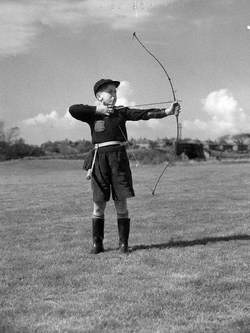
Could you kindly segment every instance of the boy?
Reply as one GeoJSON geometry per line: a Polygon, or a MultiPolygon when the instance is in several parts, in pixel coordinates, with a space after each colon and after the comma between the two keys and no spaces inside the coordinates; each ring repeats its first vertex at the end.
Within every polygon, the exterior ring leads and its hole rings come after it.
{"type": "Polygon", "coordinates": [[[112,194],[117,214],[119,241],[119,248],[121,253],[128,253],[128,242],[130,227],[130,220],[127,205],[127,198],[134,196],[134,192],[131,172],[125,146],[127,140],[126,121],[148,120],[154,118],[162,118],[171,115],[178,115],[180,111],[180,106],[176,101],[167,109],[147,109],[143,110],[126,107],[115,107],[117,96],[116,91],[121,82],[108,79],[101,79],[94,84],[94,93],[98,102],[98,106],[91,106],[79,104],[70,106],[69,111],[72,117],[89,124],[91,131],[92,141],[95,146],[94,155],[89,165],[84,167],[91,170],[91,183],[93,194],[93,207],[92,223],[93,245],[91,253],[97,254],[104,251],[103,245],[104,231],[104,216],[106,204],[112,194]]]}

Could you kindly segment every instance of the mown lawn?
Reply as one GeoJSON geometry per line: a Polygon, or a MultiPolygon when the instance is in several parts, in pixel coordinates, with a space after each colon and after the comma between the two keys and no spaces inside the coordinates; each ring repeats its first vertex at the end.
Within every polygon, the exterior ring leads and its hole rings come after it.
{"type": "Polygon", "coordinates": [[[163,166],[141,166],[133,169],[136,198],[129,200],[132,227],[130,241],[131,251],[129,255],[121,255],[117,250],[117,231],[115,213],[112,203],[107,206],[105,237],[106,252],[95,256],[89,254],[91,243],[91,225],[90,220],[92,208],[89,183],[85,180],[80,161],[51,160],[45,161],[7,161],[0,164],[1,274],[0,315],[0,332],[42,333],[59,332],[71,333],[90,332],[109,332],[200,333],[205,332],[250,333],[250,267],[250,168],[249,164],[197,163],[169,167],[153,197],[150,191],[163,166]]]}

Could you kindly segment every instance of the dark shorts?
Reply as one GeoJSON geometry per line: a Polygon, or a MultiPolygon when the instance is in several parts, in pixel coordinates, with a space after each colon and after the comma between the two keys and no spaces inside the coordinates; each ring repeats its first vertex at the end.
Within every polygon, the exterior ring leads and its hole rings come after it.
{"type": "Polygon", "coordinates": [[[108,146],[99,148],[97,152],[91,183],[93,192],[93,199],[95,202],[100,201],[109,201],[111,192],[113,200],[121,200],[135,196],[133,188],[132,177],[129,162],[126,151],[125,147],[121,146],[108,146]]]}

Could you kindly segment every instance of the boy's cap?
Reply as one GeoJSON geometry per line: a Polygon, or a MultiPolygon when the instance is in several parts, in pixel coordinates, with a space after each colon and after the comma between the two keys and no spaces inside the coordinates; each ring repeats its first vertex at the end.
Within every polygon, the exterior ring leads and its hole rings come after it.
{"type": "Polygon", "coordinates": [[[109,84],[113,84],[117,87],[116,88],[120,85],[120,82],[118,81],[114,81],[110,79],[101,79],[95,83],[94,88],[94,92],[95,96],[96,94],[100,88],[104,85],[109,84]]]}

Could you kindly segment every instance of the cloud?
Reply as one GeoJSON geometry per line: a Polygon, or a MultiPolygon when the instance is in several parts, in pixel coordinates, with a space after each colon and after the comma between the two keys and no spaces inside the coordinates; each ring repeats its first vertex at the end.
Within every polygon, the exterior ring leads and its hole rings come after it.
{"type": "Polygon", "coordinates": [[[44,124],[48,122],[52,122],[58,119],[58,115],[56,111],[52,111],[51,113],[47,114],[43,114],[41,113],[34,117],[30,118],[27,119],[23,121],[23,124],[28,125],[34,126],[35,125],[44,124]]]}
{"type": "Polygon", "coordinates": [[[130,29],[151,15],[153,9],[158,6],[165,6],[177,0],[146,0],[142,1],[136,0],[84,0],[40,0],[34,1],[30,0],[16,1],[8,1],[6,0],[0,3],[0,55],[5,56],[28,52],[38,34],[42,32],[44,26],[48,26],[52,28],[58,26],[62,26],[75,32],[81,32],[86,25],[104,23],[109,25],[115,29],[130,29]]]}
{"type": "MultiPolygon", "coordinates": [[[[51,112],[47,113],[40,113],[32,117],[25,119],[21,121],[20,126],[23,132],[28,132],[31,128],[35,128],[39,130],[43,130],[45,132],[52,128],[57,131],[64,130],[70,130],[77,129],[81,128],[82,125],[83,124],[73,118],[67,110],[63,115],[59,114],[56,110],[52,110],[51,112]]],[[[128,81],[121,81],[118,91],[117,105],[134,105],[135,103],[129,100],[131,95],[134,93],[128,81]]]]}
{"type": "Polygon", "coordinates": [[[99,21],[107,22],[111,22],[111,26],[114,28],[130,28],[140,22],[144,20],[151,15],[153,9],[159,6],[166,6],[177,0],[142,0],[108,0],[104,1],[96,0],[86,0],[86,6],[87,10],[91,17],[99,21]]]}
{"type": "Polygon", "coordinates": [[[94,23],[102,23],[104,22],[109,24],[114,28],[128,28],[135,24],[138,20],[143,19],[151,15],[153,8],[160,6],[166,6],[177,0],[125,0],[91,0],[79,1],[63,0],[61,1],[46,1],[48,14],[43,21],[49,24],[57,23],[65,25],[71,24],[84,25],[89,22],[94,23]]]}
{"type": "Polygon", "coordinates": [[[69,113],[68,111],[62,116],[59,115],[57,111],[54,110],[47,114],[40,113],[37,115],[33,117],[26,119],[21,122],[22,125],[27,126],[38,126],[42,125],[51,126],[59,128],[64,128],[73,127],[77,125],[78,123],[69,113]]]}
{"type": "Polygon", "coordinates": [[[121,81],[117,92],[117,101],[116,105],[132,106],[136,104],[135,103],[134,101],[130,101],[130,98],[133,93],[133,90],[129,82],[127,81],[121,81]]]}
{"type": "Polygon", "coordinates": [[[31,46],[32,42],[39,32],[39,30],[36,24],[38,16],[36,6],[29,6],[21,4],[14,2],[5,2],[0,4],[0,54],[5,56],[11,54],[23,53],[27,51],[31,46]]]}
{"type": "Polygon", "coordinates": [[[26,119],[20,122],[19,127],[21,131],[21,136],[28,142],[32,144],[40,144],[49,140],[53,141],[58,140],[63,140],[69,137],[73,140],[78,140],[84,137],[90,140],[89,129],[87,125],[83,126],[83,123],[76,120],[70,115],[68,111],[65,112],[64,115],[60,115],[57,111],[54,110],[47,114],[39,113],[33,117],[26,119]]]}
{"type": "Polygon", "coordinates": [[[250,131],[250,117],[240,106],[238,102],[229,90],[225,89],[220,90],[209,93],[207,97],[201,101],[203,106],[203,111],[208,115],[208,122],[200,119],[196,119],[193,121],[184,121],[183,124],[184,128],[191,131],[196,130],[200,131],[201,135],[202,136],[206,135],[208,137],[217,137],[226,134],[234,134],[245,131],[250,131]]]}

